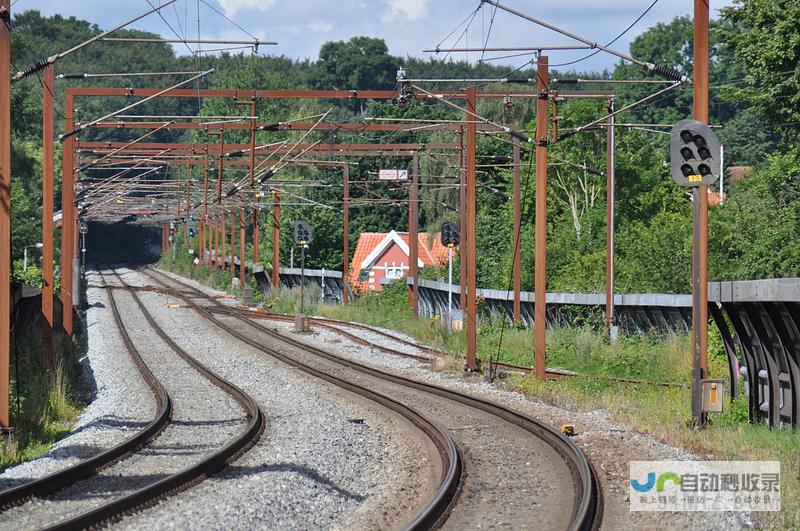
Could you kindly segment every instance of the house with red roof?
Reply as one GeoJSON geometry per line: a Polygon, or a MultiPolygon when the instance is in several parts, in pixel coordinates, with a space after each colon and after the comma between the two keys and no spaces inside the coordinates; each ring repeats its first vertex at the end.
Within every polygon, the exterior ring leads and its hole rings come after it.
{"type": "MultiPolygon", "coordinates": [[[[384,279],[396,279],[405,277],[408,272],[410,261],[409,233],[393,231],[386,233],[375,233],[369,232],[361,233],[351,264],[349,281],[354,291],[364,293],[382,290],[381,282],[384,279]]],[[[449,250],[441,243],[439,233],[429,243],[429,235],[425,233],[418,233],[418,267],[431,266],[439,266],[447,263],[449,250]]]]}

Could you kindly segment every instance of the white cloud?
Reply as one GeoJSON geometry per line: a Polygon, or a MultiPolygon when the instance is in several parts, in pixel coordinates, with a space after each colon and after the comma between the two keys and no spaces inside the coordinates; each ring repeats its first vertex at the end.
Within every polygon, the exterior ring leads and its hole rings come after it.
{"type": "Polygon", "coordinates": [[[385,0],[388,4],[389,10],[383,15],[382,20],[387,23],[393,22],[397,19],[406,20],[415,20],[427,15],[427,6],[428,0],[385,0]]]}
{"type": "Polygon", "coordinates": [[[234,18],[238,11],[245,9],[256,9],[262,11],[267,11],[275,4],[275,0],[218,0],[220,5],[228,18],[234,18]]]}
{"type": "Polygon", "coordinates": [[[314,19],[309,22],[306,26],[310,30],[316,32],[323,32],[323,33],[331,31],[333,28],[333,24],[328,21],[320,19],[314,19]]]}

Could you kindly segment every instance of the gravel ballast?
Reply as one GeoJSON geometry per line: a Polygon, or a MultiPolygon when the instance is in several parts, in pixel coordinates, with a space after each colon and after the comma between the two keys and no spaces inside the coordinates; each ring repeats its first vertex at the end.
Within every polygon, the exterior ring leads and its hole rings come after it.
{"type": "MultiPolygon", "coordinates": [[[[71,434],[59,442],[46,454],[34,460],[6,469],[0,476],[0,489],[5,489],[56,472],[118,444],[145,426],[155,416],[155,400],[150,390],[144,382],[123,344],[117,331],[104,289],[89,287],[87,293],[89,307],[86,313],[88,340],[88,353],[82,361],[87,386],[93,390],[92,402],[82,411],[71,434]]],[[[96,274],[88,272],[89,285],[98,285],[103,283],[96,274]]]]}
{"type": "Polygon", "coordinates": [[[99,506],[108,501],[131,493],[169,475],[184,470],[222,447],[225,443],[243,430],[245,425],[244,414],[239,405],[225,392],[214,385],[182,359],[160,338],[154,333],[129,293],[117,291],[113,294],[124,325],[132,342],[156,378],[164,385],[172,400],[172,413],[170,421],[161,434],[146,446],[125,459],[88,478],[48,496],[12,509],[0,515],[0,523],[4,522],[25,528],[39,528],[77,515],[99,506]]]}
{"type": "MultiPolygon", "coordinates": [[[[411,509],[429,494],[430,460],[436,458],[435,450],[409,435],[409,427],[381,407],[293,370],[232,338],[171,298],[157,293],[144,292],[139,295],[153,316],[170,334],[176,342],[207,366],[255,398],[267,417],[267,427],[259,443],[221,473],[153,508],[124,520],[121,526],[133,528],[198,528],[229,529],[276,528],[284,529],[397,527],[412,516],[411,509]]],[[[133,285],[153,284],[137,272],[124,274],[125,281],[133,285]]]]}

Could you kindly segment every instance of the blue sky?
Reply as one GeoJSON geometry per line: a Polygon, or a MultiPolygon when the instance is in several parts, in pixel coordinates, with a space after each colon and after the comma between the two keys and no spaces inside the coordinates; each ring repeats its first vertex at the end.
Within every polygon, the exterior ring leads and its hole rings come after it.
{"type": "MultiPolygon", "coordinates": [[[[195,39],[198,33],[198,6],[201,38],[247,39],[247,34],[212,10],[206,3],[212,6],[260,40],[278,41],[278,46],[261,47],[260,53],[281,54],[291,57],[316,59],[321,45],[326,41],[345,40],[357,35],[383,38],[393,55],[427,57],[421,50],[436,47],[481,47],[489,32],[488,46],[501,47],[543,46],[576,43],[550,31],[501,11],[497,12],[491,32],[488,31],[494,8],[487,4],[477,13],[467,31],[463,25],[448,40],[442,40],[479,6],[478,0],[179,0],[175,4],[164,9],[163,16],[175,32],[195,39]]],[[[650,0],[502,0],[504,4],[603,44],[615,37],[640,15],[651,4],[650,0]]],[[[36,9],[47,15],[58,14],[86,19],[104,28],[112,27],[148,9],[148,0],[15,0],[13,11],[36,9]]],[[[650,26],[660,22],[667,22],[676,16],[690,14],[693,7],[693,0],[660,0],[640,22],[612,47],[627,53],[630,40],[650,26]]],[[[131,27],[151,31],[166,37],[176,37],[171,28],[154,13],[131,27]]],[[[612,67],[617,60],[603,52],[574,66],[580,70],[600,70],[612,67]]],[[[551,65],[569,61],[585,56],[585,51],[549,52],[551,65]]],[[[522,65],[526,57],[501,60],[494,63],[514,67],[522,65]]],[[[719,8],[732,4],[732,0],[711,0],[713,18],[719,8]]],[[[189,53],[183,45],[175,47],[178,53],[189,53]]],[[[467,58],[465,53],[453,56],[459,59],[467,58]]],[[[468,59],[478,59],[479,54],[472,53],[468,59]]],[[[155,6],[160,0],[150,0],[155,6]]]]}

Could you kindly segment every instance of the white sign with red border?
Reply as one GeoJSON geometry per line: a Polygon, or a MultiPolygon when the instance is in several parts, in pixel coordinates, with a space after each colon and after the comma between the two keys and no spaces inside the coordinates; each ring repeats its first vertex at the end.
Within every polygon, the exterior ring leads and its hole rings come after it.
{"type": "Polygon", "coordinates": [[[378,174],[379,180],[390,181],[408,181],[408,170],[402,169],[381,169],[378,174]]]}

